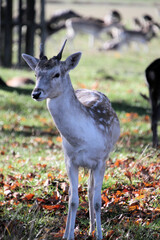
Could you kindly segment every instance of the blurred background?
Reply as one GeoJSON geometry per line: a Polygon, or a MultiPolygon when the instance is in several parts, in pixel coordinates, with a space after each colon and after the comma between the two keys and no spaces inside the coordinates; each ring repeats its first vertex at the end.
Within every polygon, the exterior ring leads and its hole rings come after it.
{"type": "MultiPolygon", "coordinates": [[[[118,25],[113,27],[107,34],[100,34],[102,39],[97,40],[94,45],[94,48],[104,48],[103,44],[110,39],[117,38],[111,31],[117,29],[122,33],[122,28],[141,31],[143,27],[145,34],[148,30],[146,26],[149,22],[153,24],[154,22],[154,31],[158,36],[159,32],[160,15],[159,11],[160,7],[160,3],[152,0],[145,1],[141,0],[132,1],[130,0],[118,1],[120,0],[101,1],[97,0],[79,1],[66,0],[62,1],[42,0],[0,0],[1,5],[0,14],[0,66],[11,67],[13,64],[20,67],[22,64],[21,53],[24,52],[31,55],[38,54],[40,43],[45,43],[45,48],[49,47],[46,51],[50,52],[50,47],[55,51],[59,45],[59,41],[63,42],[65,38],[73,38],[73,33],[67,33],[73,31],[73,28],[68,31],[68,25],[73,23],[66,24],[67,19],[79,19],[86,20],[86,22],[82,24],[86,25],[88,21],[92,21],[91,24],[100,24],[96,28],[101,28],[102,24],[109,25],[115,21],[118,25]],[[113,15],[114,13],[118,13],[118,18],[113,15]]],[[[75,37],[76,44],[74,46],[80,50],[88,48],[88,38],[87,34],[92,36],[91,29],[86,32],[80,30],[81,26],[78,26],[80,32],[85,33],[83,41],[79,41],[81,35],[75,37]]],[[[107,45],[107,50],[110,50],[110,46],[107,45]]],[[[72,43],[72,47],[73,49],[73,41],[72,43]]]]}

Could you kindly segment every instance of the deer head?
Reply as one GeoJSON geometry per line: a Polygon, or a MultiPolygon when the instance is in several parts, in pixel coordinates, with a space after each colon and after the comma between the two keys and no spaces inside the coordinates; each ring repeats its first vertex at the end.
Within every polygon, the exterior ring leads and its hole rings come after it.
{"type": "Polygon", "coordinates": [[[24,59],[31,69],[35,72],[36,80],[36,85],[33,91],[32,92],[32,98],[36,100],[37,101],[41,101],[47,98],[55,98],[62,94],[65,90],[66,86],[66,77],[71,69],[75,68],[80,60],[81,54],[80,52],[75,53],[69,56],[65,61],[61,61],[63,50],[65,46],[67,40],[66,39],[60,51],[57,56],[55,56],[50,59],[43,55],[42,46],[40,48],[40,55],[39,59],[36,58],[32,56],[26,54],[22,54],[23,59],[24,59]]]}

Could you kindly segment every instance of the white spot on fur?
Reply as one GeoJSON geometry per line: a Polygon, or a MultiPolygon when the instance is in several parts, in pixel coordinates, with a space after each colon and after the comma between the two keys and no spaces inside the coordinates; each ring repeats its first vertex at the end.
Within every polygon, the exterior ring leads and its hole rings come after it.
{"type": "Polygon", "coordinates": [[[98,125],[100,129],[104,131],[105,129],[104,125],[100,124],[98,125]]]}
{"type": "Polygon", "coordinates": [[[102,118],[100,118],[99,121],[102,122],[105,120],[102,118]]]}

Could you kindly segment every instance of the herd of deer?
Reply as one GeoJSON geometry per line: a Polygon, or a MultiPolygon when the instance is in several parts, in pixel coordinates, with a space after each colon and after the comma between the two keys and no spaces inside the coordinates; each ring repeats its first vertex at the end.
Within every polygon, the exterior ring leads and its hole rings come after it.
{"type": "MultiPolygon", "coordinates": [[[[93,236],[96,232],[96,240],[102,240],[101,219],[101,190],[105,169],[105,162],[117,141],[120,135],[120,126],[118,118],[110,103],[109,99],[101,92],[84,89],[82,90],[74,90],[70,79],[69,72],[77,66],[81,57],[81,52],[74,53],[68,57],[65,61],[61,61],[62,53],[66,43],[65,41],[58,55],[49,59],[43,54],[42,47],[39,59],[24,53],[22,56],[31,69],[35,72],[36,78],[36,85],[32,93],[32,98],[37,101],[47,100],[47,107],[55,124],[61,135],[66,168],[70,183],[69,194],[69,206],[66,227],[63,239],[74,240],[74,233],[76,214],[79,203],[78,190],[78,173],[79,167],[89,168],[88,194],[89,204],[90,232],[93,236]]],[[[149,66],[146,70],[146,76],[149,86],[149,90],[152,108],[152,120],[153,142],[154,147],[158,145],[157,127],[158,115],[160,112],[160,58],[149,66]]]]}
{"type": "Polygon", "coordinates": [[[132,30],[126,28],[122,22],[122,18],[120,13],[116,10],[111,11],[111,13],[106,15],[104,19],[100,19],[91,17],[84,17],[78,14],[73,11],[69,10],[70,11],[62,11],[57,13],[52,19],[52,21],[57,21],[64,20],[64,23],[58,29],[66,28],[67,34],[67,39],[73,43],[73,40],[77,34],[86,34],[90,35],[89,42],[90,47],[93,47],[95,39],[101,39],[102,34],[107,33],[111,38],[111,40],[106,41],[99,50],[114,50],[112,49],[120,50],[125,46],[129,46],[133,43],[140,43],[147,44],[150,40],[157,36],[157,32],[158,33],[160,29],[160,25],[152,19],[154,18],[149,15],[144,15],[141,20],[137,18],[134,19],[134,24],[136,25],[136,29],[132,30]]]}
{"type": "Polygon", "coordinates": [[[46,22],[46,38],[52,34],[54,34],[63,29],[66,29],[67,38],[73,45],[73,41],[76,36],[80,34],[85,34],[89,35],[89,46],[92,47],[94,46],[94,40],[98,39],[104,42],[99,50],[103,51],[114,50],[121,50],[125,46],[129,46],[133,43],[137,43],[137,44],[141,43],[147,45],[153,38],[158,37],[158,33],[160,32],[160,24],[154,21],[153,17],[147,14],[146,14],[141,18],[137,18],[133,19],[134,21],[134,25],[137,27],[133,29],[129,29],[124,26],[122,19],[121,13],[117,10],[113,10],[102,19],[97,18],[93,17],[89,17],[83,16],[72,10],[57,10],[51,18],[51,19],[46,22]],[[105,39],[109,39],[104,35],[108,35],[111,39],[106,41],[105,39]]]}

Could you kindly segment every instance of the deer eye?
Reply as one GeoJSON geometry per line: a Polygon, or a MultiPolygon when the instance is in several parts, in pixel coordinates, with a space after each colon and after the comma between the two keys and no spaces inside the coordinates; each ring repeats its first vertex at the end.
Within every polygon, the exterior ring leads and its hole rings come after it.
{"type": "Polygon", "coordinates": [[[56,73],[56,74],[51,77],[53,78],[57,78],[61,75],[58,73],[56,73]]]}

